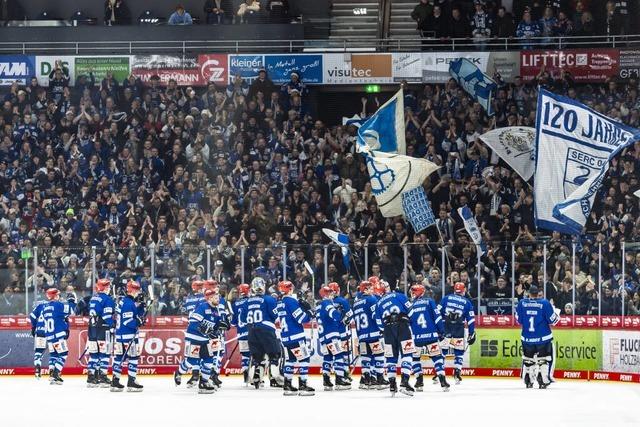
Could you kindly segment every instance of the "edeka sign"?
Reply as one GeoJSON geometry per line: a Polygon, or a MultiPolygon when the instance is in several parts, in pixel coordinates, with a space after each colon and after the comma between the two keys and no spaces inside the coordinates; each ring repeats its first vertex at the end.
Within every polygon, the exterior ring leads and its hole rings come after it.
{"type": "MultiPolygon", "coordinates": [[[[477,330],[477,343],[470,347],[470,366],[481,368],[520,368],[522,361],[522,350],[520,336],[520,330],[515,328],[503,329],[487,329],[481,328],[477,330]]],[[[602,356],[603,352],[601,340],[602,332],[598,330],[561,330],[557,329],[553,331],[554,337],[556,364],[556,369],[581,370],[600,370],[602,365],[602,356]]]]}
{"type": "Polygon", "coordinates": [[[235,76],[239,76],[249,84],[254,80],[257,79],[260,69],[264,68],[264,55],[229,55],[228,59],[229,63],[229,68],[228,79],[230,84],[235,76]]]}
{"type": "Polygon", "coordinates": [[[523,80],[530,81],[539,73],[542,67],[554,78],[559,78],[562,71],[568,71],[576,82],[602,82],[611,77],[617,77],[619,73],[619,67],[620,53],[618,49],[568,49],[566,50],[528,50],[520,51],[521,59],[520,69],[523,80]]]}
{"type": "Polygon", "coordinates": [[[91,71],[96,79],[96,85],[100,85],[102,80],[106,77],[107,72],[111,72],[116,80],[121,83],[130,76],[130,56],[115,56],[111,57],[105,56],[97,57],[76,57],[74,74],[76,78],[82,75],[88,76],[91,71]]]}
{"type": "Polygon", "coordinates": [[[633,331],[605,330],[602,337],[603,352],[604,354],[602,370],[613,372],[640,372],[640,332],[633,331]]]}
{"type": "Polygon", "coordinates": [[[268,73],[269,78],[276,84],[282,84],[290,81],[291,72],[295,71],[299,73],[301,80],[306,84],[321,84],[323,76],[323,59],[322,55],[267,55],[265,58],[265,67],[268,73]]]}
{"type": "Polygon", "coordinates": [[[10,85],[15,82],[24,85],[28,84],[30,79],[36,74],[35,65],[35,57],[24,55],[9,55],[5,56],[0,56],[0,85],[10,85]]]}
{"type": "Polygon", "coordinates": [[[323,75],[325,84],[351,84],[374,83],[393,83],[392,70],[392,54],[325,54],[323,67],[324,71],[323,75]]]}

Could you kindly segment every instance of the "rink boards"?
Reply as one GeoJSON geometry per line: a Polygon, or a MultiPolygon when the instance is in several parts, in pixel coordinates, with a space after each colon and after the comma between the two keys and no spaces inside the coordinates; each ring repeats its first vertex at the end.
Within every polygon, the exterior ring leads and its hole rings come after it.
{"type": "MultiPolygon", "coordinates": [[[[554,330],[556,378],[633,382],[640,383],[640,330],[634,330],[565,327],[554,330]]],[[[466,376],[494,377],[518,377],[520,373],[521,353],[519,327],[505,326],[484,326],[477,329],[477,341],[466,352],[463,365],[466,376]]],[[[172,373],[183,357],[186,317],[163,317],[154,319],[154,325],[142,328],[139,337],[139,344],[142,350],[139,372],[147,375],[172,373]]],[[[0,375],[32,375],[33,340],[26,319],[15,317],[9,323],[5,317],[0,322],[0,375]]],[[[64,370],[65,374],[86,374],[86,357],[80,358],[86,346],[86,318],[72,318],[69,340],[70,353],[64,370]]],[[[223,362],[225,374],[239,374],[241,361],[234,328],[227,333],[226,351],[223,362]]],[[[311,344],[311,373],[319,373],[322,361],[317,340],[317,330],[308,326],[306,332],[311,344]]],[[[358,346],[354,331],[350,345],[351,359],[355,372],[359,372],[358,346]]],[[[431,366],[430,361],[424,361],[425,366],[431,366]]],[[[43,365],[47,363],[46,352],[43,365]]],[[[431,368],[424,368],[430,374],[431,368]]]]}

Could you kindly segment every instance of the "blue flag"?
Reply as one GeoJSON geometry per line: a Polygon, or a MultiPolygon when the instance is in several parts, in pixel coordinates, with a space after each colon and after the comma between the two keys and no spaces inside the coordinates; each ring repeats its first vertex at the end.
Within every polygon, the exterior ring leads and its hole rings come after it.
{"type": "Polygon", "coordinates": [[[374,150],[389,153],[393,153],[406,154],[403,90],[401,89],[388,101],[379,108],[373,115],[360,125],[358,132],[357,150],[360,152],[367,152],[374,150]]]}
{"type": "Polygon", "coordinates": [[[462,219],[466,230],[475,244],[478,246],[481,257],[486,251],[486,244],[483,242],[481,232],[475,219],[469,207],[465,205],[464,207],[456,209],[458,213],[462,219]]]}
{"type": "Polygon", "coordinates": [[[340,247],[342,253],[343,259],[343,263],[348,272],[350,269],[350,252],[349,245],[350,241],[348,235],[343,233],[337,232],[331,229],[323,228],[322,230],[324,234],[340,247]]]}
{"type": "Polygon", "coordinates": [[[435,217],[423,187],[420,186],[401,194],[402,202],[402,206],[406,219],[410,222],[416,233],[418,233],[435,223],[435,217]]]}
{"type": "Polygon", "coordinates": [[[450,62],[449,73],[466,92],[486,110],[489,116],[494,115],[491,103],[494,93],[497,89],[497,84],[488,76],[482,72],[479,68],[466,58],[459,58],[450,62]]]}

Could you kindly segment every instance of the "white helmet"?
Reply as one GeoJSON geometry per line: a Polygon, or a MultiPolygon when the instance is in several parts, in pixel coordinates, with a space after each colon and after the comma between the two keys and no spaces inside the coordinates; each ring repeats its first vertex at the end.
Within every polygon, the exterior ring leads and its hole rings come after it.
{"type": "Polygon", "coordinates": [[[252,280],[251,285],[251,289],[253,293],[258,295],[262,295],[265,293],[266,283],[264,279],[260,277],[256,277],[252,280]]]}

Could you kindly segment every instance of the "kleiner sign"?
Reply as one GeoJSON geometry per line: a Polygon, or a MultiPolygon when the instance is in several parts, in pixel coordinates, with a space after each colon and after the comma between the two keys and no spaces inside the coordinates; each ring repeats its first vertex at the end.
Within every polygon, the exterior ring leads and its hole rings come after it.
{"type": "Polygon", "coordinates": [[[0,85],[10,85],[15,82],[24,85],[28,84],[30,79],[35,75],[35,56],[19,55],[8,55],[6,56],[0,56],[0,85]]]}

